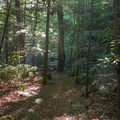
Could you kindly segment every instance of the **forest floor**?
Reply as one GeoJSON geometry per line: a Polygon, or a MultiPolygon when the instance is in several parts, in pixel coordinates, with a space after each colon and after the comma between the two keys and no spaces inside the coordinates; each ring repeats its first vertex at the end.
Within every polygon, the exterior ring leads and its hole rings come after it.
{"type": "Polygon", "coordinates": [[[85,87],[86,86],[78,84],[80,85],[75,84],[75,79],[71,77],[64,73],[60,73],[54,72],[52,74],[53,79],[52,80],[48,80],[48,84],[46,85],[42,85],[42,79],[40,76],[34,77],[29,77],[22,81],[20,86],[19,87],[15,84],[16,85],[7,85],[3,87],[1,87],[0,106],[0,120],[116,120],[114,112],[108,98],[102,96],[97,92],[92,92],[89,94],[89,98],[85,98],[85,87]]]}

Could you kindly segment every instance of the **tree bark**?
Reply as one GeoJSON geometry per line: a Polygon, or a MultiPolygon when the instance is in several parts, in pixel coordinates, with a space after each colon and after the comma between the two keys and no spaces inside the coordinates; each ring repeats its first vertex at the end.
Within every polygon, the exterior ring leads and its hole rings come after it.
{"type": "Polygon", "coordinates": [[[88,97],[88,93],[89,81],[89,74],[90,64],[90,60],[91,46],[91,42],[92,30],[92,26],[93,20],[92,16],[93,8],[93,0],[91,0],[91,13],[90,26],[90,34],[88,46],[87,59],[87,64],[86,77],[86,97],[88,97]]]}
{"type": "Polygon", "coordinates": [[[20,5],[20,1],[19,0],[15,0],[16,14],[15,13],[17,21],[16,26],[17,30],[16,34],[16,38],[17,46],[16,45],[17,52],[20,52],[20,55],[24,57],[22,58],[24,59],[20,60],[20,63],[23,63],[24,65],[25,61],[25,34],[23,26],[24,27],[22,20],[21,12],[20,5]]]}
{"type": "MultiPolygon", "coordinates": [[[[80,4],[81,0],[78,1],[79,10],[78,14],[77,23],[78,24],[77,27],[76,42],[76,61],[75,59],[76,63],[77,63],[79,59],[79,55],[80,57],[79,53],[80,45],[79,46],[80,33],[80,7],[81,5],[80,4]]],[[[75,69],[76,83],[80,81],[78,81],[79,70],[79,66],[80,65],[76,64],[75,69]]]]}
{"type": "Polygon", "coordinates": [[[57,14],[58,20],[59,30],[59,34],[58,49],[58,65],[57,66],[58,72],[60,72],[64,71],[65,62],[65,58],[64,43],[64,29],[63,14],[63,9],[62,11],[63,8],[61,4],[58,5],[57,14]]]}
{"type": "Polygon", "coordinates": [[[4,26],[4,28],[2,38],[0,45],[0,55],[1,53],[2,47],[4,40],[7,28],[8,24],[8,22],[10,11],[12,0],[11,0],[9,4],[8,9],[6,13],[5,28],[4,26]]]}
{"type": "MultiPolygon", "coordinates": [[[[73,38],[72,38],[70,50],[70,63],[69,61],[70,67],[70,74],[72,74],[72,58],[73,50],[73,46],[75,41],[74,37],[75,39],[75,33],[76,31],[74,27],[74,29],[73,38]]],[[[76,26],[75,25],[75,27],[76,27],[76,26]]]]}
{"type": "MultiPolygon", "coordinates": [[[[36,33],[35,34],[37,25],[38,15],[38,0],[37,1],[35,13],[35,17],[36,17],[34,26],[33,31],[32,43],[32,47],[36,46],[35,45],[35,41],[36,33]]],[[[35,64],[35,60],[34,51],[32,54],[32,66],[36,65],[35,64]]]]}
{"type": "MultiPolygon", "coordinates": [[[[5,58],[7,64],[8,62],[8,25],[9,21],[8,21],[6,29],[5,40],[5,58]]],[[[6,13],[8,12],[9,8],[9,4],[8,0],[6,2],[7,6],[6,13]]]]}
{"type": "Polygon", "coordinates": [[[46,37],[45,46],[45,50],[44,63],[44,67],[43,76],[43,80],[42,84],[46,84],[47,82],[46,77],[47,79],[47,68],[48,56],[48,52],[49,38],[49,23],[50,19],[49,21],[50,17],[50,6],[51,0],[48,0],[48,6],[47,11],[47,15],[46,28],[46,37]]]}
{"type": "Polygon", "coordinates": [[[119,0],[115,0],[113,1],[114,15],[114,33],[115,47],[115,53],[117,58],[116,61],[116,70],[115,68],[117,75],[117,94],[118,108],[118,120],[120,120],[120,1],[119,0]]]}

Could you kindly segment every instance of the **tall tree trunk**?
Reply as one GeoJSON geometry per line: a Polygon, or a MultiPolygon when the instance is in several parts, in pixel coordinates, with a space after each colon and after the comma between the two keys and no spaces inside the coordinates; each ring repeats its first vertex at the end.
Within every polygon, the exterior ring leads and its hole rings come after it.
{"type": "Polygon", "coordinates": [[[70,63],[69,61],[70,69],[70,74],[72,74],[72,60],[73,48],[74,43],[75,39],[74,41],[75,34],[75,30],[74,29],[73,37],[71,42],[70,51],[70,63]]]}
{"type": "MultiPolygon", "coordinates": [[[[8,63],[8,23],[7,23],[7,27],[6,27],[6,34],[5,34],[5,59],[6,59],[6,63],[8,63]]],[[[6,14],[8,11],[9,10],[9,3],[8,0],[6,2],[7,2],[7,9],[6,9],[6,14]]],[[[9,21],[8,21],[9,22],[9,21]]]]}
{"type": "MultiPolygon", "coordinates": [[[[2,47],[4,40],[7,28],[8,24],[8,22],[10,11],[12,0],[11,0],[8,7],[6,14],[5,26],[3,32],[2,39],[0,45],[0,54],[1,54],[2,47]]],[[[2,55],[0,55],[0,56],[1,56],[2,55]]]]}
{"type": "Polygon", "coordinates": [[[88,46],[87,59],[87,64],[86,77],[86,97],[88,97],[88,93],[89,81],[89,72],[90,60],[91,46],[91,42],[92,30],[92,26],[93,20],[92,16],[93,8],[93,0],[91,0],[91,13],[90,26],[90,33],[88,46]]]}
{"type": "MultiPolygon", "coordinates": [[[[76,61],[75,59],[76,62],[77,63],[79,59],[79,55],[80,57],[79,53],[80,45],[79,46],[80,33],[80,4],[81,0],[79,0],[78,3],[79,8],[77,9],[79,9],[78,12],[77,25],[78,23],[77,27],[77,31],[76,34],[77,32],[76,37],[76,61]]],[[[78,82],[79,69],[79,65],[77,64],[76,64],[75,69],[76,83],[78,82]]]]}
{"type": "Polygon", "coordinates": [[[120,0],[114,0],[114,4],[113,2],[114,6],[114,33],[115,47],[115,53],[117,58],[116,61],[116,66],[117,80],[117,93],[118,107],[118,120],[120,120],[120,0]]]}
{"type": "Polygon", "coordinates": [[[5,43],[5,58],[7,64],[8,62],[8,28],[7,26],[6,30],[5,43]]]}
{"type": "MultiPolygon", "coordinates": [[[[35,45],[35,41],[36,33],[35,35],[36,31],[37,24],[38,16],[38,0],[37,1],[36,7],[35,14],[36,17],[34,26],[33,31],[32,43],[32,47],[36,46],[35,45]]],[[[36,65],[35,64],[35,60],[33,59],[35,59],[34,55],[34,51],[32,54],[32,66],[36,65]]]]}
{"type": "Polygon", "coordinates": [[[64,71],[65,62],[65,58],[64,43],[64,29],[63,14],[63,9],[62,11],[63,8],[61,4],[59,3],[57,11],[58,22],[59,28],[59,34],[58,49],[58,65],[57,66],[58,72],[60,72],[64,71]]]}
{"type": "Polygon", "coordinates": [[[49,38],[49,23],[50,19],[49,21],[50,17],[50,6],[51,0],[48,0],[47,14],[46,28],[46,39],[45,43],[46,47],[45,45],[45,50],[44,63],[44,69],[43,73],[44,71],[43,76],[43,80],[42,84],[46,84],[47,82],[46,77],[47,79],[47,68],[48,56],[48,52],[49,38]]]}
{"type": "Polygon", "coordinates": [[[16,26],[17,30],[16,35],[17,49],[18,52],[20,52],[20,55],[24,57],[23,58],[20,62],[21,63],[25,63],[25,33],[23,28],[24,26],[22,20],[22,18],[20,6],[20,1],[19,0],[15,0],[16,13],[16,17],[17,21],[16,26]]]}
{"type": "Polygon", "coordinates": [[[26,0],[25,0],[24,7],[24,14],[23,12],[24,16],[23,18],[24,20],[23,19],[24,26],[25,28],[26,18],[26,7],[27,9],[26,4],[26,0]]]}

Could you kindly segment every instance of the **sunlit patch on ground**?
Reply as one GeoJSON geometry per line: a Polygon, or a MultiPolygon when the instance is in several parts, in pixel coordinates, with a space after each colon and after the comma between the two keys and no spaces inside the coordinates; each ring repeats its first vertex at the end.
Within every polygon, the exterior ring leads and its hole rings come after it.
{"type": "MultiPolygon", "coordinates": [[[[66,113],[62,116],[61,116],[53,118],[53,120],[86,120],[85,115],[86,114],[81,115],[83,114],[77,115],[67,115],[66,113]]],[[[88,119],[87,118],[87,120],[88,120],[88,119]]]]}
{"type": "Polygon", "coordinates": [[[26,89],[27,90],[22,91],[18,91],[18,96],[23,96],[30,97],[38,94],[40,90],[40,86],[31,86],[26,89]]]}
{"type": "Polygon", "coordinates": [[[89,98],[81,97],[81,95],[85,91],[80,91],[84,88],[83,87],[82,85],[76,85],[73,78],[71,78],[63,73],[62,75],[57,73],[53,73],[52,76],[54,80],[54,84],[48,84],[44,86],[43,87],[39,78],[35,77],[31,79],[28,78],[23,81],[27,84],[25,84],[25,89],[21,90],[16,88],[14,90],[12,89],[5,96],[5,94],[1,97],[0,102],[0,107],[3,109],[0,109],[0,113],[3,118],[10,118],[14,120],[115,120],[114,116],[109,117],[111,115],[109,107],[106,107],[110,105],[109,104],[108,100],[103,97],[100,97],[98,93],[91,93],[89,98]]]}
{"type": "MultiPolygon", "coordinates": [[[[52,120],[75,120],[77,119],[73,116],[74,117],[64,116],[60,116],[62,117],[57,117],[52,120]]],[[[81,120],[82,120],[82,119],[81,118],[81,120]]]]}
{"type": "MultiPolygon", "coordinates": [[[[42,87],[41,83],[40,85],[39,83],[39,79],[40,78],[36,77],[32,79],[30,78],[26,78],[24,81],[24,86],[21,87],[25,87],[24,88],[22,91],[20,87],[14,86],[9,86],[11,85],[4,87],[6,88],[2,90],[3,94],[4,95],[0,96],[0,108],[3,108],[1,109],[0,109],[0,113],[1,115],[3,111],[7,109],[9,109],[10,104],[8,105],[5,104],[12,103],[16,102],[14,103],[21,101],[28,99],[28,98],[36,96],[40,91],[42,87]]],[[[18,111],[19,113],[20,109],[18,109],[17,111],[16,109],[16,113],[18,111]]],[[[32,102],[35,103],[35,102],[36,101],[32,102]]],[[[20,82],[22,82],[21,80],[20,82]]],[[[38,101],[37,102],[38,104],[38,101]]]]}

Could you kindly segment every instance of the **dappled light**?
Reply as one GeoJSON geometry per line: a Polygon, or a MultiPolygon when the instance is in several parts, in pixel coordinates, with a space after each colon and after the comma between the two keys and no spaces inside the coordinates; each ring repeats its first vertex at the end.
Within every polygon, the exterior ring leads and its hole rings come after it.
{"type": "Polygon", "coordinates": [[[8,86],[10,85],[6,86],[6,88],[1,91],[3,92],[5,92],[3,91],[8,92],[4,90],[7,89],[8,89],[9,92],[10,90],[9,95],[7,92],[1,99],[1,103],[4,102],[15,102],[16,100],[16,102],[20,100],[24,100],[30,97],[33,97],[39,93],[41,88],[41,85],[34,83],[34,80],[36,82],[40,79],[36,77],[37,78],[33,78],[32,81],[32,83],[29,83],[31,82],[31,78],[28,79],[28,78],[24,81],[27,81],[23,84],[24,85],[19,87],[19,89],[16,85],[12,86],[8,86]],[[30,79],[30,82],[29,81],[30,79]]]}
{"type": "MultiPolygon", "coordinates": [[[[84,93],[83,92],[81,93],[82,86],[75,85],[75,79],[70,77],[65,74],[62,73],[62,75],[55,72],[52,73],[53,80],[49,80],[52,81],[54,80],[54,85],[53,83],[52,85],[50,81],[47,86],[42,86],[42,85],[39,80],[41,80],[40,77],[27,78],[23,81],[26,83],[26,87],[24,90],[12,89],[14,88],[10,89],[15,91],[12,91],[8,94],[4,95],[1,100],[1,103],[3,110],[1,110],[2,114],[7,117],[8,116],[11,118],[20,119],[24,118],[24,119],[28,120],[32,117],[34,119],[47,119],[49,116],[49,119],[54,120],[73,120],[80,119],[82,120],[90,118],[93,120],[94,115],[94,119],[98,119],[98,116],[104,118],[109,119],[108,116],[104,115],[104,110],[109,109],[109,105],[106,98],[102,97],[97,93],[92,93],[90,94],[91,98],[85,99],[84,97],[80,97],[80,95],[84,93]],[[19,107],[14,107],[17,106],[19,107]]],[[[100,89],[104,89],[103,85],[100,89]]],[[[114,120],[114,118],[110,119],[112,120],[113,119],[114,120]]]]}
{"type": "Polygon", "coordinates": [[[37,93],[33,91],[37,90],[39,89],[37,89],[33,87],[34,88],[27,89],[24,91],[18,91],[18,95],[20,96],[24,96],[28,97],[32,96],[37,95],[37,93]]]}
{"type": "Polygon", "coordinates": [[[120,120],[120,0],[0,0],[0,120],[116,120],[120,120]]]}

